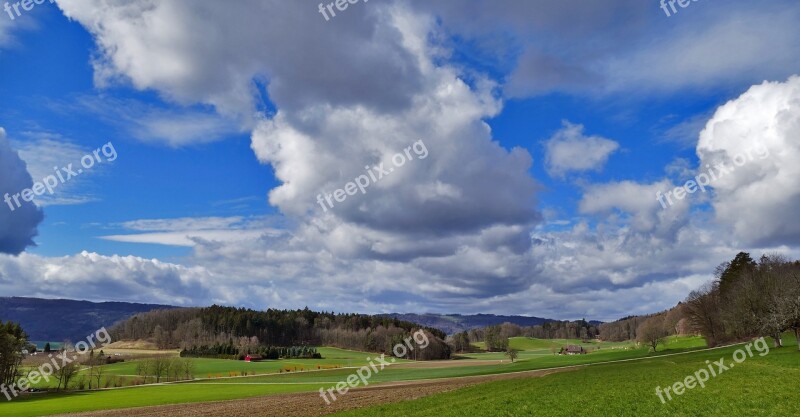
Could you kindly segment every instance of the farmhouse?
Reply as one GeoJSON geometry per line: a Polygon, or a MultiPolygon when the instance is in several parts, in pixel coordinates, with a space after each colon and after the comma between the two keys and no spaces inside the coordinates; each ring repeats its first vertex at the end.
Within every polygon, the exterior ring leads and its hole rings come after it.
{"type": "Polygon", "coordinates": [[[586,354],[587,352],[582,346],[576,345],[569,345],[567,346],[562,348],[560,353],[563,355],[567,355],[586,354]]]}
{"type": "Polygon", "coordinates": [[[253,354],[249,354],[245,356],[245,362],[257,362],[262,360],[264,358],[260,355],[253,354]]]}

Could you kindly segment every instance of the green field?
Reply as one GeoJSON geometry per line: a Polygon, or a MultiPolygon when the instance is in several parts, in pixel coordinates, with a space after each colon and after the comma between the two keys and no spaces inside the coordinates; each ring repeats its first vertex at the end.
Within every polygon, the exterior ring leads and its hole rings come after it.
{"type": "Polygon", "coordinates": [[[794,384],[800,377],[800,354],[795,347],[797,343],[786,338],[787,346],[781,349],[771,349],[769,354],[762,357],[757,354],[705,383],[705,388],[695,387],[663,404],[655,392],[656,386],[666,387],[707,366],[705,360],[714,362],[724,357],[728,364],[736,347],[732,347],[645,360],[589,366],[578,370],[544,377],[491,382],[447,393],[395,404],[377,406],[350,412],[333,414],[338,417],[363,417],[380,415],[386,417],[411,417],[418,416],[459,417],[465,415],[498,416],[704,416],[787,416],[800,414],[800,394],[794,384]]]}
{"type": "MultiPolygon", "coordinates": [[[[631,342],[599,342],[591,341],[585,343],[577,339],[540,339],[525,337],[514,337],[509,339],[509,347],[519,351],[519,359],[525,359],[533,356],[548,355],[552,355],[562,347],[568,345],[579,345],[584,347],[588,351],[593,352],[597,350],[610,349],[617,350],[626,348],[631,349],[635,348],[635,344],[631,342]]],[[[459,354],[458,356],[472,359],[497,360],[508,360],[508,357],[502,352],[480,352],[476,353],[459,354]]],[[[485,350],[485,343],[479,342],[472,345],[478,349],[485,350]]],[[[705,346],[703,342],[698,346],[705,346]]]]}
{"type": "MultiPolygon", "coordinates": [[[[344,367],[361,366],[367,362],[366,358],[374,356],[374,354],[325,347],[317,349],[324,359],[272,360],[248,363],[249,362],[220,359],[191,359],[195,364],[195,378],[208,378],[229,377],[232,372],[237,376],[244,372],[251,374],[262,374],[277,373],[281,370],[290,369],[294,372],[315,370],[319,367],[330,366],[339,366],[344,367]]],[[[106,366],[106,370],[110,374],[131,376],[136,374],[136,360],[106,366]]]]}
{"type": "MultiPolygon", "coordinates": [[[[493,364],[467,359],[453,361],[456,367],[390,367],[372,376],[370,383],[481,375],[551,368],[580,364],[594,364],[586,368],[546,377],[497,382],[463,390],[458,402],[449,397],[403,403],[411,414],[393,406],[383,406],[369,413],[344,415],[450,415],[472,409],[491,416],[552,415],[552,410],[566,410],[563,415],[581,414],[580,407],[586,406],[589,414],[594,414],[602,404],[620,407],[636,398],[642,405],[626,405],[633,410],[659,415],[694,415],[674,413],[680,403],[698,397],[707,398],[709,393],[733,389],[743,379],[749,381],[753,372],[764,372],[758,379],[782,386],[777,392],[786,397],[793,380],[800,376],[800,354],[791,347],[773,351],[765,357],[754,357],[732,372],[710,381],[720,387],[689,393],[668,405],[661,405],[653,391],[656,385],[666,386],[688,374],[706,360],[729,356],[733,348],[692,352],[704,346],[701,338],[684,337],[667,344],[666,349],[654,354],[643,348],[624,350],[604,347],[587,355],[566,356],[536,353],[545,341],[515,340],[515,344],[525,345],[536,350],[525,351],[520,360],[512,364],[507,360],[493,364]],[[445,407],[435,404],[448,404],[446,412],[438,414],[431,412],[445,407]],[[569,403],[569,407],[554,405],[560,401],[569,403]],[[538,414],[534,406],[551,414],[538,414]],[[623,361],[618,363],[602,364],[608,361],[623,361]],[[581,395],[575,396],[575,390],[580,390],[581,395]],[[499,414],[496,410],[511,410],[499,414]]],[[[0,404],[0,415],[12,417],[35,416],[70,412],[244,398],[281,393],[316,391],[321,387],[328,388],[352,373],[352,368],[319,371],[260,375],[247,377],[203,379],[189,382],[76,393],[37,395],[0,404]]],[[[291,361],[277,361],[248,364],[243,362],[196,359],[198,369],[219,372],[232,371],[246,365],[265,372],[284,366],[291,361]]],[[[366,357],[374,354],[325,348],[323,361],[311,359],[310,363],[335,363],[356,367],[366,363],[366,357]]],[[[109,372],[128,372],[132,363],[109,365],[109,372]]],[[[611,415],[641,415],[637,413],[626,413],[617,408],[611,415]]],[[[483,361],[491,353],[476,354],[483,361]]],[[[703,413],[718,412],[713,407],[703,413]]]]}
{"type": "MultiPolygon", "coordinates": [[[[570,356],[556,355],[550,353],[525,355],[531,352],[520,352],[520,359],[513,364],[506,358],[504,362],[491,365],[468,366],[470,361],[464,360],[464,366],[448,368],[389,368],[372,377],[371,382],[385,382],[484,375],[542,369],[618,360],[643,358],[658,355],[669,354],[704,347],[705,343],[702,338],[694,337],[681,338],[681,342],[655,354],[650,353],[644,348],[632,350],[613,350],[609,349],[597,351],[590,354],[570,356]]],[[[329,383],[339,381],[341,377],[350,374],[352,370],[343,369],[330,371],[323,373],[305,373],[261,376],[214,381],[221,383],[240,383],[244,382],[255,383],[304,383],[309,381],[329,383]]],[[[479,359],[484,359],[491,355],[501,355],[497,358],[503,357],[501,353],[484,353],[472,355],[479,359]]]]}
{"type": "Polygon", "coordinates": [[[0,404],[0,415],[9,417],[38,416],[72,412],[100,410],[157,405],[215,401],[291,392],[312,391],[319,388],[315,385],[238,385],[229,389],[222,389],[215,385],[173,384],[171,385],[155,385],[90,392],[47,395],[36,395],[32,398],[18,399],[0,404]]]}
{"type": "MultiPolygon", "coordinates": [[[[276,374],[290,369],[291,373],[313,371],[334,367],[359,367],[367,363],[367,357],[374,357],[374,354],[327,347],[322,347],[317,349],[324,359],[271,360],[251,363],[241,361],[218,359],[190,358],[194,365],[194,378],[205,379],[229,378],[234,376],[251,375],[276,374]]],[[[107,381],[113,378],[117,378],[124,382],[129,382],[135,379],[144,380],[136,374],[137,359],[110,365],[104,366],[104,375],[101,381],[101,386],[105,386],[107,381]]],[[[43,380],[33,386],[37,388],[56,388],[57,382],[52,378],[49,382],[43,380]]],[[[85,369],[75,379],[88,374],[85,369]]],[[[146,382],[151,383],[155,382],[154,378],[149,377],[146,382]]],[[[26,372],[36,367],[23,368],[26,372]]],[[[407,361],[398,359],[398,364],[407,361]]],[[[132,385],[128,383],[121,385],[132,385]]]]}

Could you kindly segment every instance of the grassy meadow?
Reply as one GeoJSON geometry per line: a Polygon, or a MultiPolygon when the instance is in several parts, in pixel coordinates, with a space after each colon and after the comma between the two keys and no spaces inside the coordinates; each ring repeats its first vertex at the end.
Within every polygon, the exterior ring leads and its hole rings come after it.
{"type": "MultiPolygon", "coordinates": [[[[795,410],[798,397],[789,382],[800,378],[800,355],[792,345],[795,339],[786,337],[787,347],[771,351],[767,356],[750,358],[740,366],[708,382],[705,389],[695,389],[665,405],[660,403],[654,392],[656,384],[665,387],[684,378],[703,366],[706,360],[729,359],[735,347],[704,350],[704,340],[698,337],[677,337],[654,353],[630,343],[603,343],[586,355],[564,356],[552,354],[547,347],[552,341],[523,338],[512,338],[511,345],[522,351],[514,364],[499,353],[475,353],[461,359],[428,363],[400,361],[372,376],[370,384],[503,373],[586,364],[590,366],[541,378],[528,378],[486,383],[456,392],[340,415],[345,416],[455,416],[469,411],[489,416],[595,415],[604,410],[611,410],[606,415],[718,415],[731,410],[795,410]],[[778,398],[795,398],[795,401],[777,401],[778,398]],[[769,402],[774,403],[772,408],[763,406],[769,402]]],[[[0,404],[0,416],[22,417],[107,409],[226,400],[285,393],[317,391],[320,387],[328,388],[352,374],[353,368],[365,365],[374,354],[330,348],[320,348],[323,360],[284,360],[253,363],[210,359],[194,359],[197,379],[193,381],[102,390],[52,394],[36,394],[0,404]],[[244,371],[257,375],[243,377],[216,377],[244,371]],[[292,366],[304,367],[305,372],[278,372],[292,366]],[[342,369],[315,369],[316,365],[342,366],[342,369]]],[[[105,375],[119,377],[135,374],[135,360],[106,366],[105,375]]]]}
{"type": "Polygon", "coordinates": [[[408,417],[423,416],[454,417],[466,415],[523,417],[528,416],[686,416],[787,416],[800,414],[800,396],[794,384],[800,377],[800,355],[792,338],[786,337],[784,349],[770,349],[770,353],[762,357],[757,354],[705,383],[705,388],[696,387],[663,403],[655,393],[656,385],[664,388],[693,374],[699,369],[707,367],[706,360],[714,362],[724,357],[727,365],[738,346],[695,352],[684,355],[656,357],[644,360],[588,366],[574,371],[544,377],[497,381],[410,401],[373,407],[331,415],[338,417],[363,417],[379,415],[385,417],[408,417]]]}

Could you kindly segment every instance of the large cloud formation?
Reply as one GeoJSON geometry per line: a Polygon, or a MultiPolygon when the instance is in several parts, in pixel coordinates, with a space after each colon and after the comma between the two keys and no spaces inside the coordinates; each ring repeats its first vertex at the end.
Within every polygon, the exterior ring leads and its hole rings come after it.
{"type": "Polygon", "coordinates": [[[719,222],[732,226],[737,239],[751,244],[764,245],[800,245],[800,225],[797,221],[797,209],[800,205],[800,113],[800,76],[794,76],[785,82],[767,82],[752,87],[742,95],[719,108],[701,133],[697,148],[703,171],[711,171],[718,177],[712,184],[716,193],[712,203],[719,222]]]}
{"type": "Polygon", "coordinates": [[[535,197],[537,186],[529,173],[533,160],[525,149],[505,149],[494,141],[486,119],[496,116],[502,107],[494,81],[478,76],[466,81],[456,67],[441,63],[446,54],[430,38],[438,30],[435,19],[393,2],[368,4],[325,23],[313,2],[250,1],[233,5],[216,2],[97,1],[93,2],[60,1],[64,13],[84,25],[94,35],[101,52],[95,63],[98,84],[126,80],[139,89],[154,89],[177,103],[209,103],[222,113],[234,115],[253,127],[252,147],[259,160],[272,166],[281,185],[269,193],[269,202],[298,223],[289,237],[266,236],[249,249],[206,241],[194,235],[196,262],[214,261],[237,272],[243,258],[255,269],[242,274],[265,283],[293,272],[288,281],[321,278],[343,289],[334,269],[346,270],[353,286],[374,295],[393,290],[409,299],[427,288],[434,297],[484,297],[526,289],[536,267],[530,255],[530,227],[539,221],[535,197]],[[424,143],[428,155],[423,159],[415,157],[376,184],[326,212],[317,205],[316,195],[338,189],[365,172],[364,167],[384,163],[416,142],[424,143]],[[254,116],[261,86],[278,111],[270,117],[254,116]],[[369,282],[390,270],[397,284],[369,282]],[[293,264],[308,262],[301,268],[293,264]]]}
{"type": "Polygon", "coordinates": [[[31,176],[28,172],[24,161],[20,158],[18,153],[11,148],[4,129],[0,127],[0,198],[5,198],[6,194],[11,198],[10,202],[3,202],[0,208],[0,253],[13,254],[18,254],[34,243],[33,238],[38,234],[37,227],[43,219],[43,214],[40,208],[31,202],[25,202],[18,197],[21,206],[17,206],[12,197],[23,190],[31,187],[33,183],[31,176]]]}
{"type": "MultiPolygon", "coordinates": [[[[126,83],[182,104],[208,104],[252,130],[252,149],[259,160],[272,166],[281,184],[269,192],[269,202],[292,220],[292,227],[228,239],[212,223],[193,230],[162,223],[130,241],[193,245],[192,268],[135,258],[107,257],[91,254],[55,259],[23,257],[54,282],[73,282],[76,271],[90,270],[85,292],[99,298],[135,297],[133,291],[149,291],[157,298],[203,303],[213,300],[237,305],[292,307],[311,305],[324,309],[489,312],[611,319],[617,314],[646,313],[667,307],[703,281],[716,264],[738,250],[726,209],[749,182],[719,183],[713,202],[719,216],[695,209],[688,199],[664,211],[655,200],[655,192],[675,186],[666,179],[585,184],[576,217],[558,232],[543,227],[536,209],[536,184],[529,172],[533,160],[526,150],[500,147],[486,121],[502,112],[502,96],[523,97],[550,92],[670,92],[698,86],[752,85],[753,76],[785,77],[798,56],[797,48],[763,30],[753,34],[740,30],[744,21],[785,34],[798,33],[792,19],[798,10],[737,3],[716,18],[699,6],[677,19],[666,20],[642,1],[626,0],[614,8],[603,3],[535,1],[472,2],[469,8],[456,1],[359,3],[327,23],[316,11],[318,1],[177,2],[109,0],[60,0],[59,7],[94,35],[99,50],[93,65],[98,86],[126,83]],[[325,212],[317,205],[316,194],[330,192],[417,141],[425,142],[429,156],[408,163],[369,189],[325,212]],[[467,71],[451,61],[451,37],[463,36],[490,58],[507,78],[501,82],[467,71]],[[99,283],[102,269],[116,270],[111,292],[99,283]],[[727,60],[705,59],[718,47],[727,60]],[[277,110],[264,116],[256,110],[273,105],[277,110]],[[135,278],[135,285],[123,285],[126,273],[135,278]],[[502,37],[511,48],[494,48],[502,37]],[[659,30],[674,23],[682,30],[659,30]],[[687,47],[694,59],[681,59],[687,47]],[[159,290],[162,277],[170,284],[159,290]]],[[[792,81],[773,91],[741,99],[732,107],[748,108],[750,100],[767,104],[752,116],[754,128],[772,127],[787,144],[793,131],[793,95],[782,92],[792,81]]],[[[704,161],[730,146],[716,139],[707,143],[702,137],[697,152],[704,161]]],[[[612,144],[600,141],[600,156],[567,170],[595,168],[604,162],[612,144]]],[[[4,272],[25,270],[19,260],[0,258],[4,272]]],[[[777,177],[793,186],[788,158],[777,177]]],[[[732,129],[722,137],[753,136],[746,130],[732,129]]],[[[775,235],[768,226],[760,242],[777,242],[775,235]]],[[[755,175],[777,175],[765,164],[755,175]]],[[[726,120],[722,110],[714,121],[726,120]]]]}
{"type": "Polygon", "coordinates": [[[415,2],[414,7],[437,14],[449,31],[479,45],[481,62],[492,62],[502,70],[509,72],[504,88],[509,97],[527,97],[556,92],[585,94],[634,93],[637,97],[695,89],[702,90],[756,83],[766,79],[783,79],[792,74],[800,57],[800,45],[793,41],[800,36],[800,12],[794,0],[771,0],[766,2],[730,1],[723,7],[701,2],[668,19],[656,3],[636,0],[619,0],[612,3],[577,0],[474,0],[466,4],[461,0],[415,2]]]}
{"type": "Polygon", "coordinates": [[[120,300],[145,303],[161,303],[171,305],[194,305],[195,300],[215,302],[202,283],[211,283],[223,279],[200,267],[190,268],[173,264],[131,256],[103,256],[95,253],[83,252],[73,256],[50,258],[24,253],[16,257],[0,254],[0,285],[3,289],[3,294],[23,294],[34,297],[109,300],[120,300]]]}

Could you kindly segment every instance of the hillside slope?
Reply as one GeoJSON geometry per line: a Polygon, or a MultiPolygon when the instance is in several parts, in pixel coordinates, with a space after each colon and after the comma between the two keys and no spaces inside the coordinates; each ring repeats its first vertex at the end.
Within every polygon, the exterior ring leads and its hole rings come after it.
{"type": "Polygon", "coordinates": [[[141,304],[118,302],[107,302],[97,303],[85,301],[58,299],[46,299],[15,297],[0,297],[0,320],[19,322],[32,341],[44,341],[59,342],[68,339],[74,342],[85,338],[101,327],[108,327],[119,321],[136,314],[153,310],[175,308],[171,306],[148,304],[141,304]]]}

